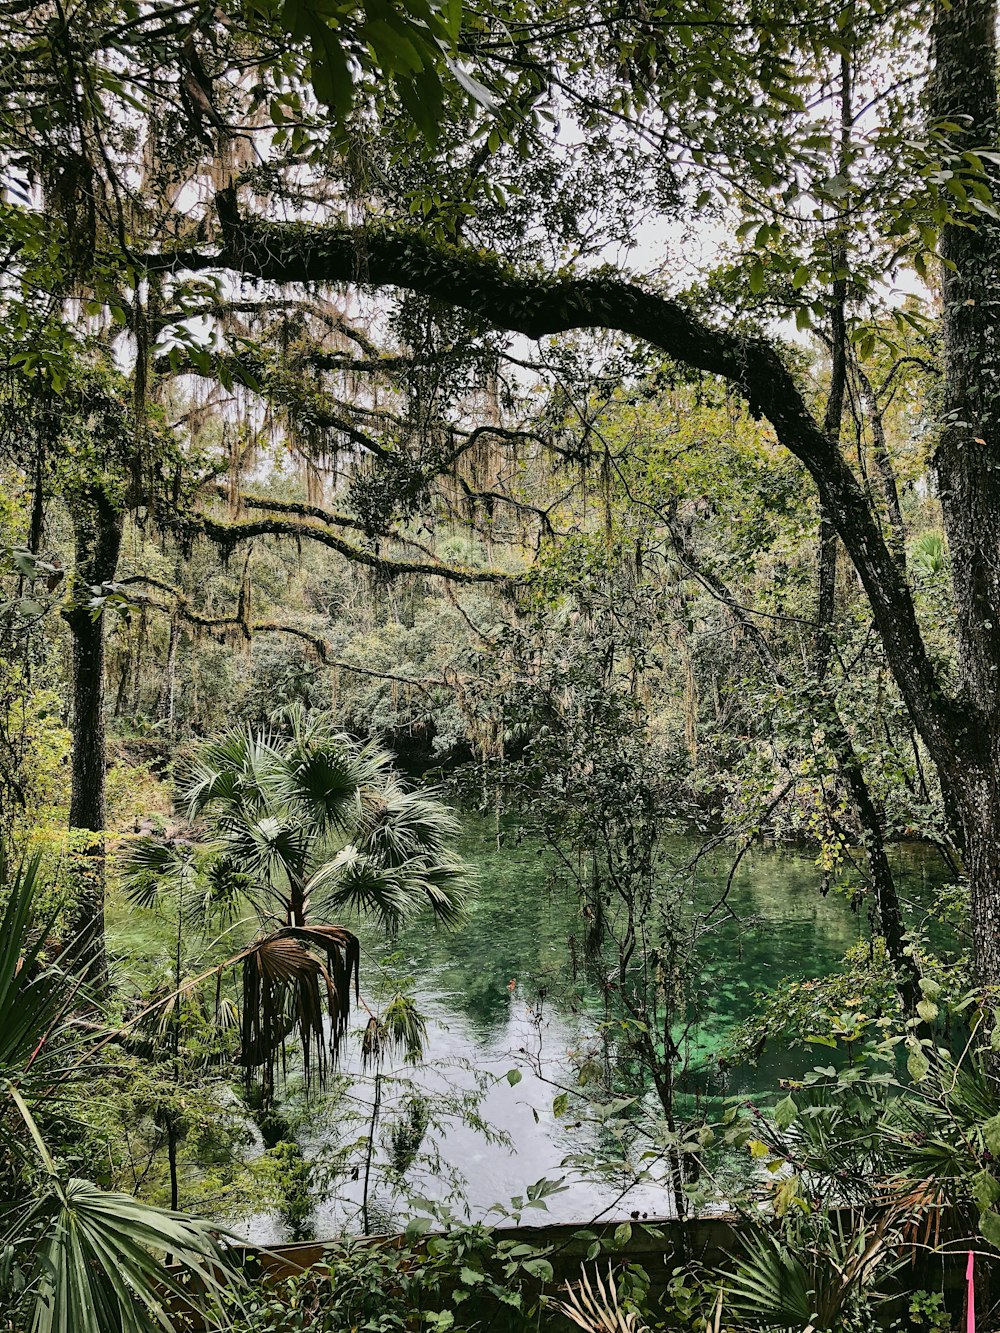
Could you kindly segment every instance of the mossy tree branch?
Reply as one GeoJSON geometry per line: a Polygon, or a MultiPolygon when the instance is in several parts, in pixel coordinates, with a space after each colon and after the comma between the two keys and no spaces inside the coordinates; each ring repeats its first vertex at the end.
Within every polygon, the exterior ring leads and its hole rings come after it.
{"type": "MultiPolygon", "coordinates": [[[[725,380],[744,396],[752,413],[771,422],[778,439],[807,469],[866,589],[891,668],[916,724],[935,758],[945,762],[954,757],[955,734],[962,729],[964,710],[946,696],[924,645],[907,581],[887,546],[863,490],[844,456],[813,416],[778,348],[766,339],[710,326],[683,303],[615,276],[557,277],[518,272],[470,247],[442,245],[414,232],[269,221],[241,216],[234,189],[216,196],[224,244],[213,266],[284,285],[350,284],[375,288],[396,287],[419,292],[474,314],[485,326],[538,338],[578,329],[607,329],[655,346],[680,363],[725,380]]],[[[159,267],[185,267],[190,256],[177,254],[153,261],[159,267]]],[[[197,255],[193,265],[210,268],[208,255],[197,255]]]]}
{"type": "Polygon", "coordinates": [[[335,551],[352,562],[372,568],[387,578],[409,575],[440,577],[459,584],[489,584],[507,587],[516,581],[516,574],[491,568],[479,569],[467,566],[454,566],[434,561],[416,561],[382,556],[373,550],[350,542],[324,524],[269,516],[250,520],[223,521],[206,515],[192,515],[184,518],[184,527],[188,535],[203,534],[225,553],[230,553],[240,545],[255,538],[268,536],[313,542],[335,551]]]}
{"type": "Polygon", "coordinates": [[[251,620],[244,615],[245,608],[241,607],[232,615],[214,616],[196,611],[183,591],[155,578],[143,576],[132,576],[121,581],[123,586],[146,586],[164,594],[170,599],[166,604],[151,597],[130,595],[130,602],[168,616],[175,615],[201,631],[234,630],[248,640],[261,633],[281,634],[300,639],[312,648],[323,665],[368,678],[395,682],[426,691],[433,688],[453,688],[455,683],[439,677],[413,678],[397,673],[370,668],[335,657],[330,646],[324,638],[302,627],[266,619],[251,620]]]}

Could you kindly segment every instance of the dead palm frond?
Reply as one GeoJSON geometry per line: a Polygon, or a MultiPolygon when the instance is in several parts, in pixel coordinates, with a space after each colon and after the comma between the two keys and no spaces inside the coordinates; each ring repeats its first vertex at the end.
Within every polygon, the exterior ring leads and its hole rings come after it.
{"type": "Polygon", "coordinates": [[[329,1064],[336,1059],[342,1037],[349,1021],[352,983],[357,997],[360,949],[357,937],[340,926],[319,925],[302,927],[285,927],[259,940],[242,954],[241,1056],[248,1078],[263,1069],[265,1087],[272,1087],[274,1067],[289,1035],[298,1034],[306,1081],[324,1081],[329,1064]]]}
{"type": "Polygon", "coordinates": [[[579,1283],[566,1284],[567,1299],[563,1301],[552,1301],[553,1306],[586,1333],[649,1333],[636,1311],[626,1311],[620,1304],[613,1273],[609,1265],[606,1284],[595,1267],[593,1284],[585,1269],[582,1265],[579,1283]]]}
{"type": "Polygon", "coordinates": [[[719,1289],[712,1313],[706,1321],[705,1333],[720,1333],[724,1301],[724,1293],[721,1288],[719,1289]]]}

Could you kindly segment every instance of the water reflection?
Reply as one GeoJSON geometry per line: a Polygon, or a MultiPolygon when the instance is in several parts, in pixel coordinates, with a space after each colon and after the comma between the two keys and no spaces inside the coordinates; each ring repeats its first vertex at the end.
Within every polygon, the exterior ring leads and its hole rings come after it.
{"type": "MultiPolygon", "coordinates": [[[[568,1075],[567,1052],[576,1048],[600,1016],[600,996],[577,968],[583,924],[575,894],[559,881],[558,866],[534,845],[497,845],[492,828],[471,826],[463,850],[475,864],[480,882],[462,927],[451,934],[420,924],[404,930],[397,943],[398,968],[415,979],[418,1001],[429,1017],[428,1065],[411,1075],[425,1094],[473,1087],[472,1068],[494,1079],[481,1110],[509,1139],[509,1147],[490,1143],[468,1126],[452,1121],[438,1146],[444,1163],[462,1177],[470,1214],[476,1218],[541,1177],[563,1175],[563,1158],[595,1144],[593,1127],[572,1128],[552,1113],[555,1086],[568,1075]],[[513,1088],[503,1075],[516,1068],[523,1077],[513,1088]]],[[[778,1078],[798,1074],[816,1062],[803,1052],[769,1051],[758,1066],[720,1075],[717,1054],[728,1033],[754,1010],[754,996],[786,977],[817,976],[836,967],[846,950],[868,932],[864,911],[851,910],[850,881],[823,895],[821,873],[810,856],[795,849],[757,850],[743,858],[716,927],[701,942],[698,1016],[689,1053],[691,1068],[682,1087],[689,1110],[724,1093],[747,1093],[775,1087],[778,1078]]],[[[554,1196],[537,1220],[587,1220],[600,1214],[623,1218],[636,1211],[662,1215],[668,1210],[667,1193],[650,1184],[622,1194],[623,1180],[594,1181],[571,1176],[567,1192],[554,1196]]],[[[922,902],[946,876],[931,854],[918,846],[893,850],[902,891],[922,902]]],[[[717,901],[726,883],[732,858],[717,854],[699,860],[694,874],[682,882],[692,915],[717,901]]],[[[348,1182],[333,1199],[318,1202],[315,1224],[318,1235],[334,1233],[360,1204],[361,1182],[348,1182]]],[[[677,874],[690,864],[698,845],[693,840],[677,838],[667,851],[677,874]]],[[[362,971],[384,950],[384,942],[365,932],[362,971]]],[[[448,1191],[444,1181],[427,1178],[412,1182],[427,1197],[441,1197],[448,1191]]],[[[273,1223],[258,1218],[252,1228],[256,1239],[278,1239],[273,1223]]]]}

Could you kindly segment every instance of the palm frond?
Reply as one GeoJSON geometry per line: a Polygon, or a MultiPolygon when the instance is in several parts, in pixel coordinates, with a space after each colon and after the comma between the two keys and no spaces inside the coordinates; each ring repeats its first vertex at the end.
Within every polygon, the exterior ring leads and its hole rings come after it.
{"type": "Polygon", "coordinates": [[[248,1080],[262,1070],[262,1092],[266,1102],[273,1093],[275,1067],[283,1057],[288,1037],[298,1036],[306,1081],[324,1082],[330,1062],[335,1061],[349,1020],[352,982],[357,997],[360,947],[356,936],[339,926],[319,926],[285,927],[260,940],[241,954],[243,973],[241,1027],[241,1056],[248,1080]]]}
{"type": "Polygon", "coordinates": [[[418,880],[420,890],[424,893],[436,921],[450,928],[457,924],[465,907],[473,881],[470,866],[459,857],[441,853],[435,858],[424,863],[420,868],[418,880]]]}
{"type": "Polygon", "coordinates": [[[814,1330],[832,1330],[843,1326],[845,1310],[856,1300],[872,1300],[871,1289],[876,1277],[883,1278],[903,1265],[899,1229],[906,1218],[906,1209],[894,1206],[886,1210],[872,1225],[862,1215],[847,1224],[841,1222],[819,1245],[808,1232],[796,1244],[761,1229],[740,1238],[745,1253],[723,1283],[733,1308],[753,1318],[761,1328],[802,1328],[804,1333],[814,1330]]]}
{"type": "Polygon", "coordinates": [[[451,926],[457,922],[466,901],[469,885],[469,873],[462,860],[445,856],[413,858],[399,866],[393,866],[351,844],[315,872],[309,881],[308,890],[317,910],[324,913],[345,912],[371,918],[390,935],[395,935],[405,923],[429,907],[440,924],[451,926]]]}
{"type": "Polygon", "coordinates": [[[228,815],[218,822],[227,859],[249,879],[275,884],[280,883],[284,876],[299,876],[307,859],[311,841],[310,832],[299,820],[281,813],[260,812],[259,817],[239,818],[228,815]]]}
{"type": "Polygon", "coordinates": [[[353,845],[347,845],[330,861],[316,871],[309,881],[308,892],[314,904],[314,909],[324,914],[345,912],[372,918],[389,934],[395,934],[404,922],[424,905],[424,899],[412,892],[412,886],[398,873],[379,863],[374,857],[366,855],[353,845]]]}
{"type": "Polygon", "coordinates": [[[199,1310],[217,1328],[225,1322],[219,1301],[224,1289],[230,1292],[239,1282],[212,1227],[203,1221],[153,1207],[127,1195],[103,1191],[85,1180],[72,1178],[64,1183],[53,1176],[35,1211],[44,1227],[33,1255],[36,1298],[33,1303],[32,1333],[104,1333],[112,1328],[127,1333],[151,1333],[176,1326],[165,1304],[169,1301],[178,1309],[199,1310]],[[162,1256],[168,1252],[181,1271],[166,1269],[162,1256]]]}
{"type": "Polygon", "coordinates": [[[286,752],[277,791],[280,799],[301,813],[316,833],[345,832],[356,823],[360,810],[360,789],[364,776],[364,767],[359,763],[357,749],[344,738],[323,737],[321,741],[311,738],[298,741],[286,752]]]}
{"type": "Polygon", "coordinates": [[[266,890],[257,879],[249,874],[225,851],[212,850],[207,858],[202,889],[200,898],[190,897],[186,906],[186,916],[189,923],[202,923],[212,918],[231,920],[235,918],[243,902],[247,902],[262,914],[266,910],[268,895],[266,890]]]}
{"type": "Polygon", "coordinates": [[[366,787],[362,795],[362,812],[354,840],[360,849],[392,866],[399,866],[415,856],[440,852],[459,830],[458,821],[445,805],[431,793],[424,791],[407,791],[397,779],[391,778],[380,788],[366,787]]]}
{"type": "Polygon", "coordinates": [[[127,900],[134,905],[147,909],[156,907],[164,893],[170,892],[184,895],[193,891],[199,879],[198,848],[188,839],[159,839],[147,836],[129,843],[120,860],[119,867],[127,900]]]}
{"type": "Polygon", "coordinates": [[[273,794],[274,786],[281,765],[274,736],[269,732],[244,729],[231,731],[217,741],[210,742],[201,749],[192,767],[184,795],[190,818],[194,818],[211,806],[241,812],[253,812],[266,807],[273,794]]]}
{"type": "MultiPolygon", "coordinates": [[[[18,870],[11,872],[5,860],[0,859],[0,894],[5,900],[0,926],[0,1078],[23,1079],[37,1065],[51,1033],[58,1027],[83,984],[68,970],[73,961],[72,946],[47,961],[44,956],[50,932],[59,912],[56,907],[43,922],[35,924],[35,907],[42,887],[40,875],[41,857],[36,854],[18,870]]],[[[47,1084],[49,1075],[41,1074],[47,1084]]]]}
{"type": "Polygon", "coordinates": [[[371,1017],[362,1037],[362,1061],[365,1066],[378,1064],[384,1053],[396,1054],[409,1064],[418,1064],[423,1057],[427,1028],[426,1020],[411,996],[398,991],[390,1001],[382,1015],[371,1017]]]}
{"type": "Polygon", "coordinates": [[[730,1302],[735,1309],[756,1319],[762,1328],[794,1326],[802,1329],[811,1324],[816,1313],[816,1294],[811,1276],[799,1257],[777,1238],[764,1231],[741,1238],[744,1253],[725,1280],[726,1292],[730,1302]]]}

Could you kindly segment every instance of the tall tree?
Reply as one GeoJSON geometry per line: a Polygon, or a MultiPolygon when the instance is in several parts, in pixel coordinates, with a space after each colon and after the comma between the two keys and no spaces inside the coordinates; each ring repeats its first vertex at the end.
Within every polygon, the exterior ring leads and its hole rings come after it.
{"type": "MultiPolygon", "coordinates": [[[[355,73],[364,92],[348,130],[300,90],[323,44],[305,18],[279,56],[274,29],[240,8],[196,32],[193,10],[138,39],[146,20],[126,23],[138,113],[175,126],[183,149],[167,171],[169,209],[135,238],[121,233],[117,188],[128,195],[127,146],[106,106],[120,106],[124,84],[99,83],[102,113],[34,130],[25,119],[18,144],[35,140],[106,187],[81,191],[79,170],[61,172],[58,198],[75,200],[76,242],[100,301],[141,274],[182,306],[211,279],[221,308],[245,302],[244,281],[257,284],[259,301],[306,299],[318,289],[410,292],[394,311],[416,310],[427,328],[451,327],[468,340],[493,329],[539,339],[573,330],[606,329],[656,349],[689,371],[720,378],[743,396],[813,479],[820,513],[836,532],[859,574],[894,680],[937,770],[970,876],[977,966],[983,982],[1000,984],[1000,719],[997,715],[996,498],[989,452],[996,444],[996,138],[995,5],[980,0],[942,6],[931,26],[919,5],[825,4],[708,6],[696,16],[680,2],[649,12],[560,2],[470,14],[455,47],[498,101],[442,100],[434,150],[415,151],[410,112],[414,87],[379,85],[375,29],[355,73]],[[943,261],[943,413],[935,467],[954,567],[961,674],[953,686],[924,642],[892,515],[848,459],[830,416],[817,407],[793,349],[761,331],[777,316],[817,329],[835,348],[835,381],[906,313],[881,301],[887,279],[905,262],[925,274],[931,252],[943,261]],[[660,223],[708,217],[734,241],[723,262],[683,295],[586,261],[634,238],[644,213],[642,199],[660,223]],[[850,75],[854,97],[842,117],[829,93],[836,68],[850,75]],[[235,179],[216,196],[217,226],[200,201],[204,181],[235,179]],[[264,57],[247,62],[244,24],[256,26],[264,57]],[[93,238],[88,197],[114,221],[93,238]],[[167,48],[179,36],[188,55],[178,64],[167,48]]],[[[310,536],[344,553],[343,515],[283,516],[273,509],[266,517],[223,521],[202,509],[191,522],[226,549],[260,534],[310,536]]],[[[34,44],[55,81],[65,80],[65,48],[91,68],[119,67],[121,35],[81,44],[67,21],[58,51],[34,44]]],[[[197,348],[194,358],[225,382],[224,362],[197,348]]],[[[320,399],[332,392],[329,362],[316,366],[320,399]]],[[[352,10],[350,39],[365,44],[365,16],[352,10]]],[[[464,69],[448,66],[449,88],[470,84],[464,69]]],[[[446,472],[451,454],[443,449],[434,468],[446,472]]]]}
{"type": "MultiPolygon", "coordinates": [[[[883,535],[880,515],[827,424],[814,411],[781,345],[737,323],[726,327],[681,301],[614,274],[566,277],[519,269],[461,243],[442,244],[428,231],[278,222],[240,210],[235,189],[217,197],[222,243],[220,252],[163,253],[148,260],[151,270],[216,268],[278,284],[351,284],[366,288],[401,287],[470,312],[478,323],[540,339],[574,329],[605,328],[650,344],[689,368],[723,378],[744,395],[753,413],[765,418],[812,478],[822,509],[849,553],[866,591],[888,663],[916,727],[935,762],[965,855],[970,882],[977,971],[983,983],[1000,984],[1000,715],[997,710],[1000,647],[995,557],[1000,519],[990,451],[996,447],[1000,380],[995,330],[998,226],[992,196],[996,149],[995,7],[981,0],[941,8],[933,25],[933,65],[924,175],[951,182],[952,204],[911,208],[920,223],[920,237],[908,240],[902,207],[888,211],[884,227],[916,252],[928,239],[929,217],[941,225],[945,413],[935,463],[948,537],[954,556],[961,678],[952,690],[928,655],[905,572],[883,535]]],[[[864,263],[843,254],[828,268],[835,308],[843,263],[855,265],[850,277],[863,281],[864,263]]],[[[773,177],[797,151],[792,139],[771,157],[766,169],[773,177]]],[[[762,289],[761,260],[757,258],[747,276],[751,293],[762,289]]],[[[740,95],[745,64],[731,69],[730,98],[740,95]]],[[[837,200],[850,183],[828,181],[826,200],[837,200]]],[[[769,94],[780,93],[778,74],[764,68],[769,94]]],[[[712,312],[707,291],[700,304],[712,312]]]]}

